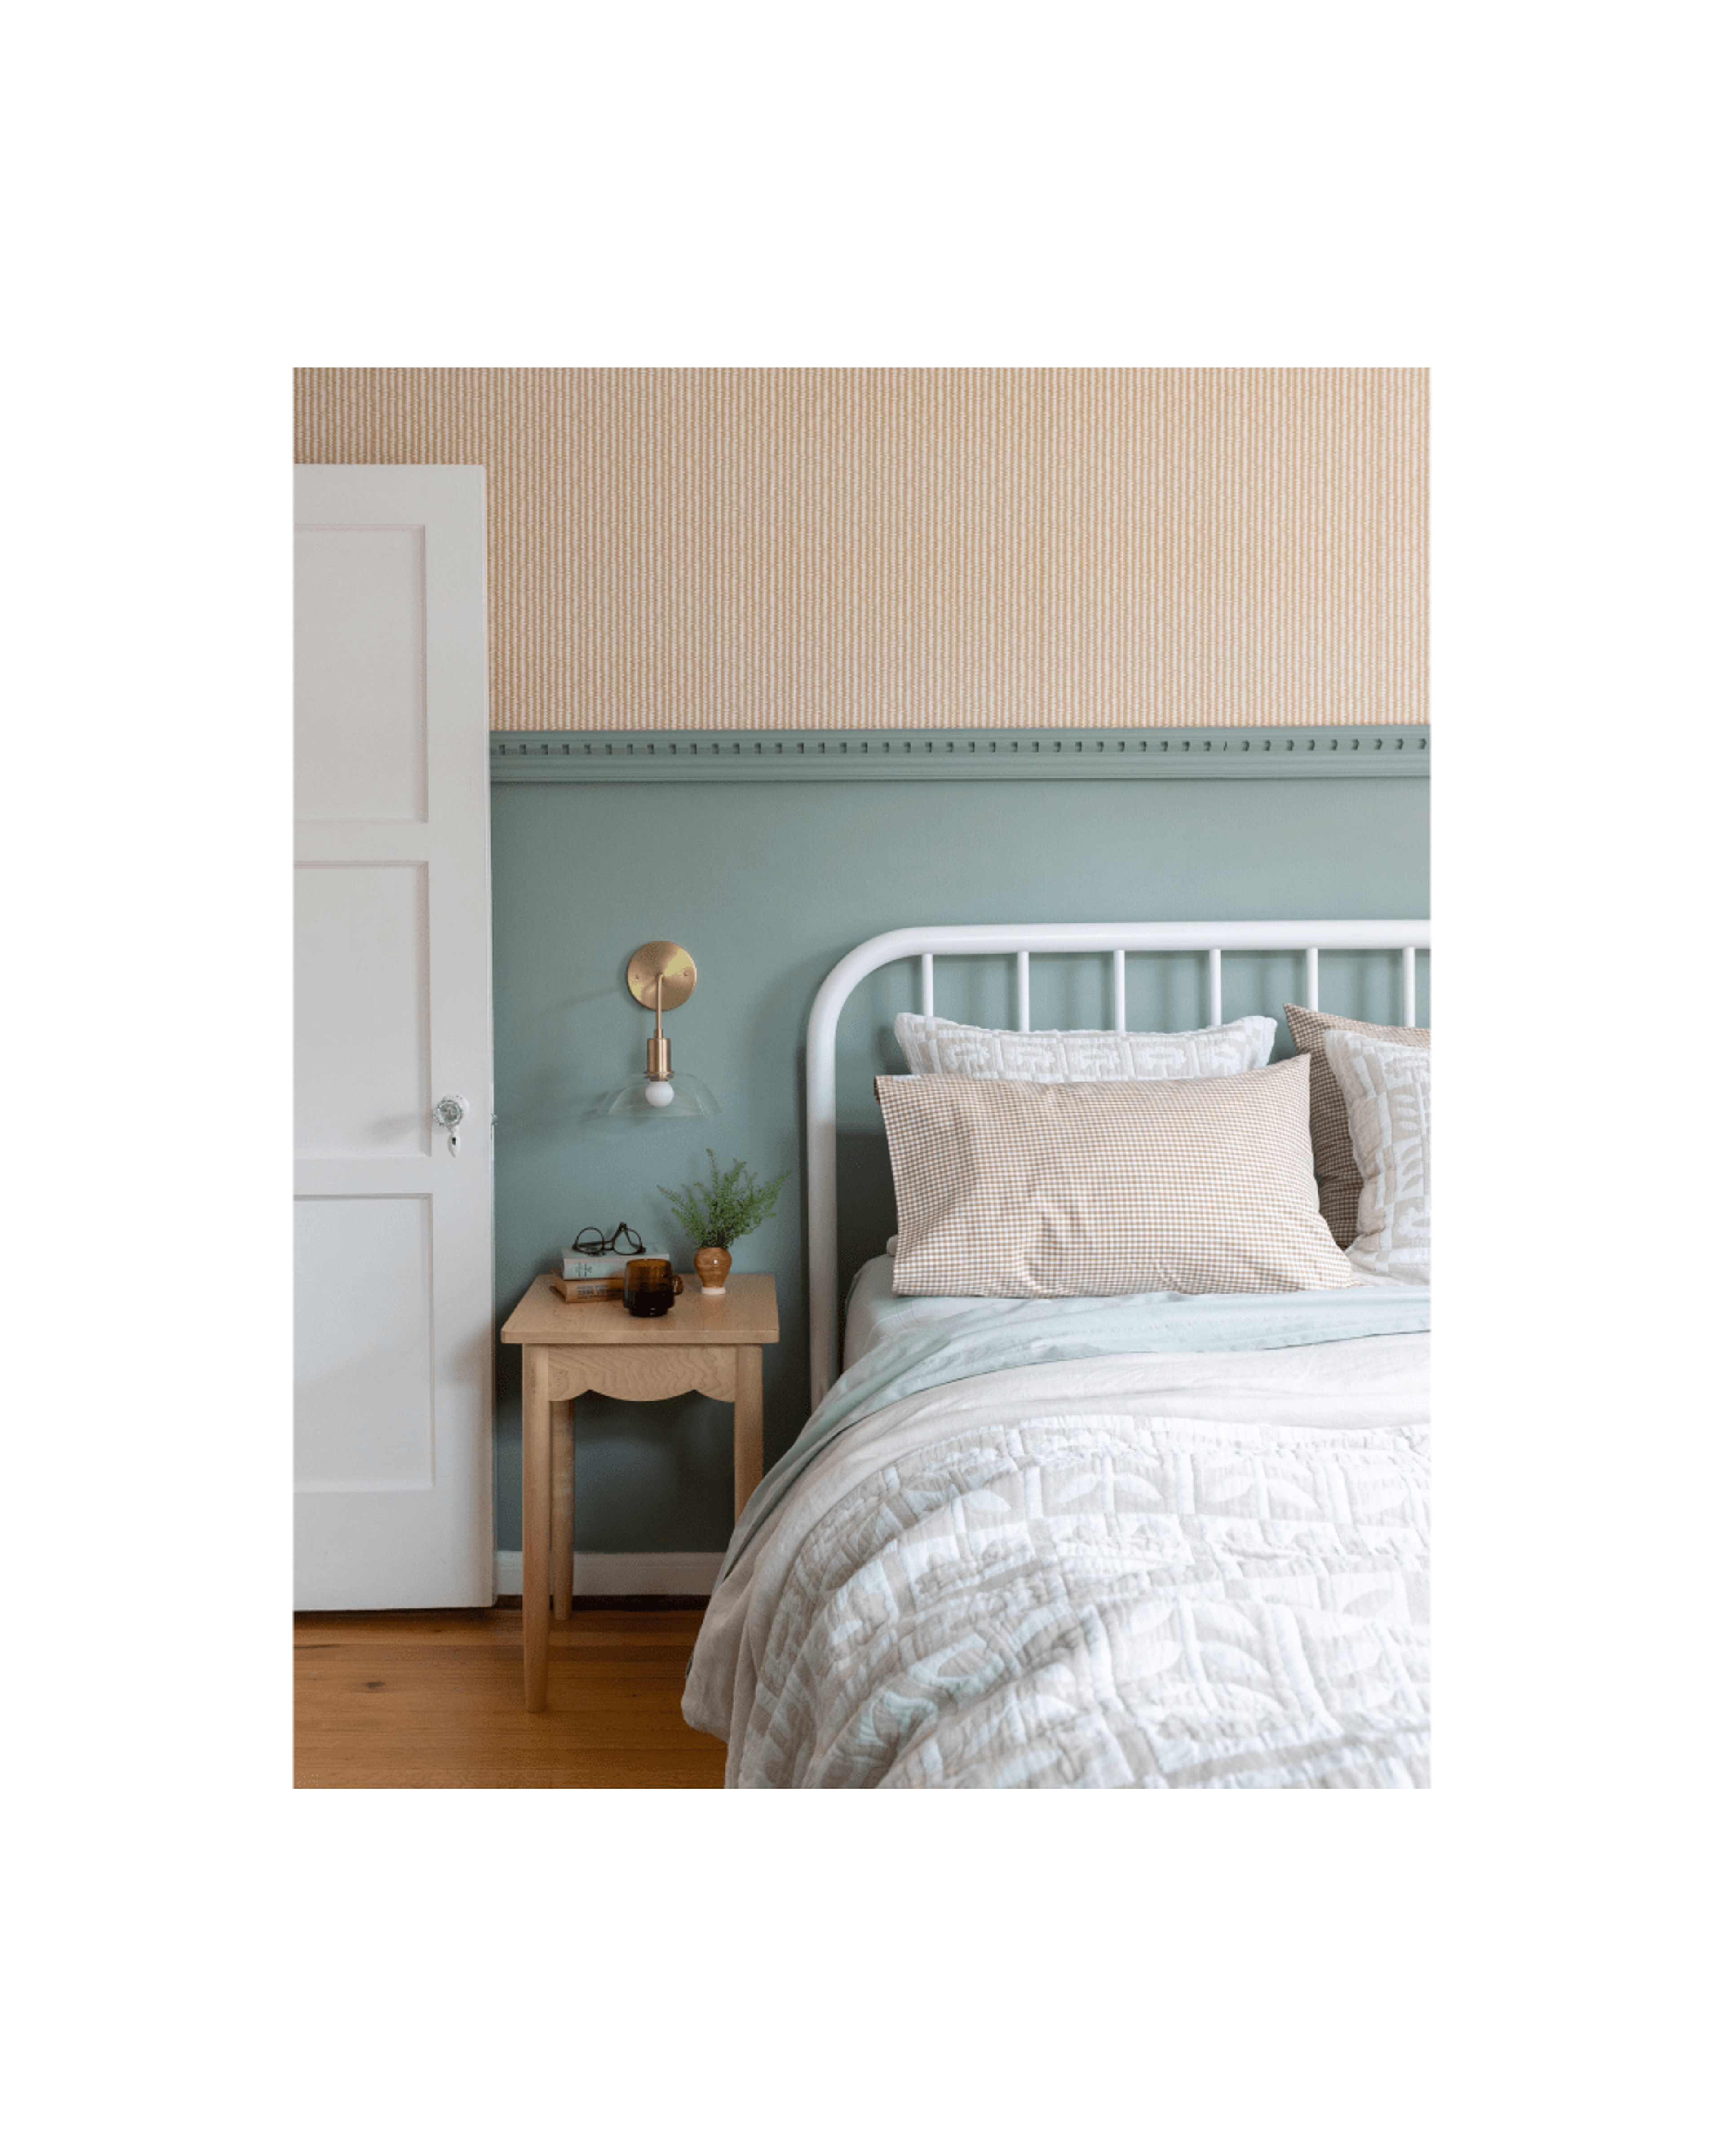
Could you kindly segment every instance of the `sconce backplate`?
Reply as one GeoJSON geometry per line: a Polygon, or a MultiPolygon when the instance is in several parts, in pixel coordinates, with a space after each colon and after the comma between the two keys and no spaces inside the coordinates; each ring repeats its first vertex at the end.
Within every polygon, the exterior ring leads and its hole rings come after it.
{"type": "Polygon", "coordinates": [[[670,942],[652,942],[636,950],[629,962],[626,976],[628,988],[636,1000],[649,1009],[655,1006],[655,982],[663,975],[662,1008],[666,1013],[683,1004],[693,993],[696,982],[696,968],[687,950],[670,942]]]}

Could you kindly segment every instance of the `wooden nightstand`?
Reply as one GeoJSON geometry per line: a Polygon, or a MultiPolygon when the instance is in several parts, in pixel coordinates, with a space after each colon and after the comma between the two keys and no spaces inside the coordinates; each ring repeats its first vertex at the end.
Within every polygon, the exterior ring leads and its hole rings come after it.
{"type": "Polygon", "coordinates": [[[684,1276],[684,1291],[664,1318],[634,1318],[617,1302],[565,1303],[547,1274],[538,1276],[505,1324],[501,1338],[523,1349],[523,1638],[526,1704],[533,1712],[545,1707],[552,1604],[560,1618],[570,1614],[573,1535],[573,1400],[586,1391],[636,1401],[667,1399],[691,1391],[733,1403],[734,1517],[762,1478],[762,1347],[779,1338],[774,1276],[732,1274],[724,1296],[704,1296],[694,1275],[684,1276]]]}

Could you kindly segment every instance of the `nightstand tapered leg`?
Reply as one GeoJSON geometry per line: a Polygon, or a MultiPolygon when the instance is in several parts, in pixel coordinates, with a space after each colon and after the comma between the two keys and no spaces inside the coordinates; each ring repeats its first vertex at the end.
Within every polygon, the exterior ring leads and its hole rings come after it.
{"type": "Polygon", "coordinates": [[[571,1614],[572,1555],[574,1522],[574,1401],[566,1399],[551,1404],[552,1455],[552,1512],[551,1550],[552,1582],[554,1615],[562,1620],[571,1614]]]}
{"type": "Polygon", "coordinates": [[[735,1349],[735,1399],[733,1414],[734,1517],[738,1516],[762,1477],[762,1350],[758,1345],[738,1345],[735,1349]]]}
{"type": "Polygon", "coordinates": [[[551,1420],[547,1351],[531,1345],[525,1352],[522,1462],[523,1535],[522,1609],[525,1702],[529,1711],[542,1711],[546,1703],[548,1661],[551,1464],[551,1420]]]}

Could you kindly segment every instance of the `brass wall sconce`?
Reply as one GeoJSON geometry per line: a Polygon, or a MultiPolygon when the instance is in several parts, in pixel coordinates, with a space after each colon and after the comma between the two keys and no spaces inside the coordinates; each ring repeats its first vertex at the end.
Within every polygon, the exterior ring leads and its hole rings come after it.
{"type": "Polygon", "coordinates": [[[682,1005],[693,993],[697,981],[695,964],[688,952],[675,943],[660,941],[644,945],[631,956],[626,973],[626,983],[634,999],[655,1013],[655,1029],[649,1041],[646,1070],[608,1096],[598,1113],[650,1120],[681,1116],[709,1116],[717,1112],[717,1103],[703,1081],[688,1070],[673,1072],[669,1041],[663,1031],[663,1014],[682,1005]]]}

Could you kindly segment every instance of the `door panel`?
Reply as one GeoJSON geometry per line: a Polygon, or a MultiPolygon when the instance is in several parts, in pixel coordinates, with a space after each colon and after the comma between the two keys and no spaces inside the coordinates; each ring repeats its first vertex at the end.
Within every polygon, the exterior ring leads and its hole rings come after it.
{"type": "Polygon", "coordinates": [[[432,1147],[427,864],[300,864],[295,870],[295,1150],[311,1155],[429,1154],[432,1147]]]}
{"type": "Polygon", "coordinates": [[[424,531],[419,528],[322,528],[295,531],[295,811],[305,819],[424,820],[426,814],[426,619],[424,531]]]}
{"type": "Polygon", "coordinates": [[[318,467],[296,470],[295,1603],[301,1609],[460,1606],[491,1601],[491,1066],[484,474],[472,467],[318,467]],[[457,1151],[432,1121],[433,1104],[447,1093],[468,1101],[457,1151]]]}
{"type": "Polygon", "coordinates": [[[295,1202],[295,1481],[301,1491],[433,1488],[434,1482],[430,1204],[424,1195],[402,1197],[300,1198],[295,1202]]]}

